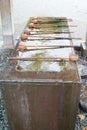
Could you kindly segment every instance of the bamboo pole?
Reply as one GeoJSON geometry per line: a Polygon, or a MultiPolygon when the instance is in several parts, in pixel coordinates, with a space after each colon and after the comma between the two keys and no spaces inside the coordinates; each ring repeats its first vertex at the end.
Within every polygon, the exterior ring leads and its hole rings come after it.
{"type": "Polygon", "coordinates": [[[29,41],[32,40],[82,40],[82,38],[71,38],[65,37],[61,37],[55,36],[57,37],[47,36],[39,36],[41,35],[37,36],[38,35],[34,36],[25,34],[22,34],[20,38],[22,41],[29,40],[29,41]]]}
{"type": "MultiPolygon", "coordinates": [[[[69,22],[67,21],[71,22],[73,22],[69,20],[65,20],[61,19],[63,20],[42,20],[44,21],[40,20],[37,20],[37,23],[44,24],[48,23],[49,24],[53,23],[54,24],[60,22],[69,22]]],[[[32,21],[33,23],[33,20],[32,21]]]]}
{"type": "Polygon", "coordinates": [[[47,37],[41,36],[37,37],[36,35],[35,37],[31,36],[33,37],[29,37],[25,40],[30,40],[28,41],[33,40],[82,40],[82,38],[71,38],[59,37],[47,37]]]}
{"type": "Polygon", "coordinates": [[[29,46],[23,45],[19,45],[18,47],[19,51],[23,52],[24,51],[31,51],[44,50],[55,49],[68,48],[75,48],[76,47],[81,48],[83,46],[76,46],[70,45],[62,46],[64,45],[60,46],[55,45],[57,46],[29,46]],[[28,47],[30,48],[27,48],[28,47]],[[34,48],[31,48],[32,47],[34,48]]]}
{"type": "Polygon", "coordinates": [[[18,57],[10,57],[9,60],[14,60],[27,61],[41,61],[54,62],[61,62],[65,61],[66,62],[70,60],[71,61],[77,61],[78,60],[78,56],[76,54],[72,54],[69,58],[63,57],[56,57],[55,59],[55,57],[41,58],[27,58],[29,57],[26,58],[22,57],[24,58],[18,57]]]}
{"type": "MultiPolygon", "coordinates": [[[[36,29],[41,28],[51,28],[51,26],[47,25],[49,24],[43,26],[41,23],[41,27],[39,24],[33,24],[35,25],[31,28],[38,28],[36,29]]],[[[57,27],[60,28],[60,27],[64,28],[65,26],[65,28],[72,27],[77,27],[77,25],[67,25],[69,26],[65,25],[52,25],[52,27],[57,27]]]]}
{"type": "Polygon", "coordinates": [[[54,58],[56,57],[52,58],[53,57],[49,58],[51,57],[47,58],[26,58],[14,57],[10,57],[9,60],[15,60],[28,61],[46,61],[50,62],[54,61],[52,62],[65,61],[69,61],[69,58],[60,58],[62,57],[54,58]]]}
{"type": "Polygon", "coordinates": [[[62,21],[67,22],[68,21],[72,21],[74,20],[67,18],[69,19],[65,18],[55,18],[55,17],[51,19],[52,18],[44,19],[43,19],[39,17],[35,17],[31,19],[34,20],[38,20],[39,22],[43,22],[48,21],[46,22],[51,21],[60,21],[58,22],[62,21]]]}
{"type": "Polygon", "coordinates": [[[85,40],[86,50],[87,48],[87,31],[86,33],[86,42],[85,40]]]}
{"type": "MultiPolygon", "coordinates": [[[[32,51],[43,50],[56,49],[65,48],[63,47],[53,47],[49,48],[45,47],[46,48],[39,48],[29,49],[25,48],[21,50],[21,49],[18,50],[22,51],[32,51]]],[[[68,48],[69,48],[69,47],[68,46],[68,48]]]]}
{"type": "Polygon", "coordinates": [[[75,33],[73,32],[68,32],[64,31],[66,32],[60,31],[49,31],[41,30],[37,30],[35,31],[30,31],[30,35],[45,34],[64,34],[75,33]],[[38,34],[31,34],[32,32],[36,32],[38,34]]]}
{"type": "Polygon", "coordinates": [[[80,45],[81,46],[77,45],[24,45],[20,44],[19,46],[21,46],[30,47],[28,48],[32,47],[36,48],[41,47],[48,47],[55,48],[53,47],[58,48],[59,48],[72,47],[70,48],[79,47],[83,47],[80,45]]]}
{"type": "MultiPolygon", "coordinates": [[[[65,47],[51,47],[52,48],[39,48],[29,49],[25,48],[24,51],[34,51],[41,50],[45,50],[56,49],[60,49],[65,47]]],[[[72,48],[70,47],[66,47],[67,48],[72,48]]],[[[22,51],[23,51],[23,50],[22,49],[22,51]]]]}

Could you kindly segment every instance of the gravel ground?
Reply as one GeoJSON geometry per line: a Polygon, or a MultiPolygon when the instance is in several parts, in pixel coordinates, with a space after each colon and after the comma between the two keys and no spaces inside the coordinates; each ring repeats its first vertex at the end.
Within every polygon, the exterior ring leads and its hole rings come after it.
{"type": "Polygon", "coordinates": [[[0,89],[0,130],[8,130],[8,126],[7,115],[5,108],[5,104],[3,98],[1,91],[1,87],[0,89]]]}
{"type": "MultiPolygon", "coordinates": [[[[2,91],[1,90],[1,85],[0,87],[0,130],[8,130],[8,126],[7,115],[5,107],[6,109],[5,104],[5,103],[3,99],[2,91]]],[[[12,50],[8,50],[4,52],[4,50],[0,50],[0,72],[1,74],[3,70],[6,65],[7,60],[7,56],[8,58],[11,54],[12,50]]]]}

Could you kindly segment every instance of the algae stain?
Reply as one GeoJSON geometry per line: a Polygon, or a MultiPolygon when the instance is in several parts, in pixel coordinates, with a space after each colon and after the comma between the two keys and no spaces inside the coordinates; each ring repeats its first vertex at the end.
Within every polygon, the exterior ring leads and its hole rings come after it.
{"type": "MultiPolygon", "coordinates": [[[[59,20],[54,17],[55,18],[49,17],[44,18],[42,17],[37,17],[39,18],[37,19],[42,21],[42,23],[37,23],[40,25],[33,27],[36,29],[42,29],[46,30],[44,29],[53,30],[57,30],[62,31],[68,28],[63,26],[67,26],[68,26],[67,22],[67,19],[65,18],[60,17],[59,20]],[[63,21],[63,22],[60,20],[65,19],[66,21],[63,21]],[[56,27],[58,26],[62,26],[63,27],[56,27]],[[46,19],[47,22],[45,22],[46,19]],[[57,26],[55,26],[56,23],[57,26]],[[57,22],[57,20],[58,20],[58,21],[57,22]]],[[[27,25],[28,27],[29,23],[33,22],[32,21],[32,18],[34,17],[32,17],[28,20],[27,25]]]]}
{"type": "Polygon", "coordinates": [[[39,71],[41,69],[42,61],[34,61],[31,65],[30,69],[31,68],[33,68],[35,70],[39,71]]]}
{"type": "Polygon", "coordinates": [[[67,69],[67,63],[64,61],[60,61],[62,62],[58,62],[58,67],[59,65],[62,71],[66,71],[67,69]]]}
{"type": "MultiPolygon", "coordinates": [[[[32,61],[32,62],[28,67],[27,65],[27,69],[32,70],[38,71],[41,70],[42,65],[44,61],[36,60],[37,61],[32,61]]],[[[32,58],[39,58],[37,59],[42,58],[46,55],[45,54],[44,51],[43,53],[37,53],[33,55],[32,54],[32,58]]]]}

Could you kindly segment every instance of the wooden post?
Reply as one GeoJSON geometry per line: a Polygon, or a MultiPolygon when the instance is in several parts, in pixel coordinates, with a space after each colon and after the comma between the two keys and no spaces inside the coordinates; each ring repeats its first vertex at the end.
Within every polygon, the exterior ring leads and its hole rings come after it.
{"type": "Polygon", "coordinates": [[[85,42],[86,46],[86,50],[87,48],[87,31],[86,34],[86,40],[85,42]]]}
{"type": "Polygon", "coordinates": [[[1,16],[2,28],[3,38],[4,44],[3,42],[3,47],[7,48],[6,47],[6,46],[10,46],[10,47],[14,48],[14,30],[13,26],[12,11],[12,0],[0,0],[0,4],[1,16]]]}

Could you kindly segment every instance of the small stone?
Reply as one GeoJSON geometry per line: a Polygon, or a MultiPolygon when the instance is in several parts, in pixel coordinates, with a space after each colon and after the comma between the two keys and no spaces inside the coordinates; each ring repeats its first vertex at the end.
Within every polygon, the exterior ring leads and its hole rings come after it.
{"type": "Polygon", "coordinates": [[[84,118],[86,117],[82,114],[79,114],[78,117],[82,120],[86,119],[84,118]]]}

